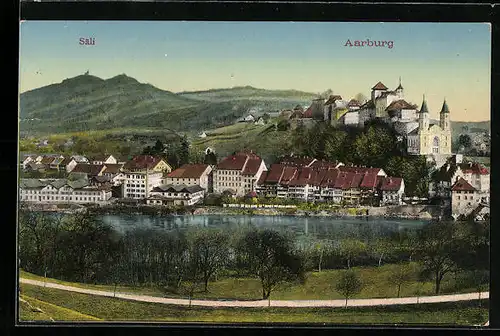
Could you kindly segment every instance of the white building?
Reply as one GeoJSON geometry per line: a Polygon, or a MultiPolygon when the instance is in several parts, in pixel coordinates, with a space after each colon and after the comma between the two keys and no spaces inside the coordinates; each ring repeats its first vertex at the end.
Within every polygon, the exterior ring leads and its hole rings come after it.
{"type": "Polygon", "coordinates": [[[111,197],[111,189],[107,186],[91,186],[88,181],[84,180],[72,181],[64,179],[21,179],[19,186],[19,195],[20,201],[42,204],[63,204],[72,203],[76,204],[97,203],[106,203],[111,197]]]}
{"type": "Polygon", "coordinates": [[[188,206],[193,205],[202,201],[206,190],[198,185],[193,185],[189,186],[185,185],[163,185],[154,188],[151,192],[150,196],[146,199],[146,203],[150,205],[171,205],[188,206]]]}
{"type": "Polygon", "coordinates": [[[142,199],[148,198],[151,191],[156,187],[162,185],[162,181],[163,173],[161,172],[152,171],[142,172],[137,171],[135,172],[124,172],[122,182],[122,194],[123,198],[142,199]]]}
{"type": "Polygon", "coordinates": [[[455,218],[458,216],[463,215],[467,216],[479,206],[482,202],[483,197],[481,193],[463,178],[459,178],[454,184],[451,189],[452,199],[452,214],[455,218]]]}
{"type": "Polygon", "coordinates": [[[169,173],[165,176],[163,180],[163,184],[168,185],[182,185],[191,186],[198,185],[202,187],[206,192],[210,189],[212,180],[212,167],[207,164],[185,164],[179,168],[169,173]]]}
{"type": "Polygon", "coordinates": [[[382,199],[381,204],[386,205],[402,205],[403,203],[402,198],[403,200],[405,186],[403,178],[393,177],[387,177],[383,179],[380,189],[382,194],[382,199]]]}
{"type": "Polygon", "coordinates": [[[232,191],[237,196],[243,196],[255,190],[255,186],[261,175],[267,169],[263,160],[258,156],[251,152],[240,152],[223,159],[216,167],[213,173],[214,193],[222,193],[225,191],[232,191]]]}

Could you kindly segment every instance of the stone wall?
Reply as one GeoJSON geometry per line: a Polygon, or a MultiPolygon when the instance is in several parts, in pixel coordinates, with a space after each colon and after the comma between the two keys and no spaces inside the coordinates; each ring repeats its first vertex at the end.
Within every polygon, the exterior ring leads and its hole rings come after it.
{"type": "Polygon", "coordinates": [[[371,216],[380,216],[401,215],[418,216],[426,212],[430,214],[433,218],[434,217],[442,216],[444,208],[440,206],[428,205],[397,205],[393,206],[377,207],[372,207],[368,209],[368,214],[371,216]]]}

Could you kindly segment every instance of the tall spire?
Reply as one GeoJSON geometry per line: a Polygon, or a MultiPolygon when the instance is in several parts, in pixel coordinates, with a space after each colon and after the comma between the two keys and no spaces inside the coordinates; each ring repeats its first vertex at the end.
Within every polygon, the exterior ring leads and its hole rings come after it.
{"type": "Polygon", "coordinates": [[[425,93],[423,96],[423,101],[421,106],[420,113],[429,113],[426,102],[425,97],[425,93]]]}
{"type": "Polygon", "coordinates": [[[446,102],[446,98],[445,98],[443,103],[442,108],[440,112],[441,113],[450,113],[448,106],[446,102]]]}
{"type": "Polygon", "coordinates": [[[397,90],[401,89],[402,91],[403,88],[401,82],[401,76],[399,76],[399,84],[397,88],[395,89],[397,90]]]}

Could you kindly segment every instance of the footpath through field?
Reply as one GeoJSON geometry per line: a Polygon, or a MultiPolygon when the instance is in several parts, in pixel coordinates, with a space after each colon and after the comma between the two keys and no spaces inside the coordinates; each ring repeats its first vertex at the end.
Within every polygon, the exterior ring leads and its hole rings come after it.
{"type": "MultiPolygon", "coordinates": [[[[345,307],[345,300],[341,299],[333,300],[269,300],[246,301],[230,300],[208,300],[192,299],[191,306],[223,307],[265,307],[269,306],[276,307],[345,307]]],[[[101,296],[112,297],[136,301],[180,305],[189,305],[191,301],[187,299],[168,298],[122,293],[112,293],[114,292],[87,289],[28,279],[20,278],[20,283],[81,293],[101,296]]],[[[394,305],[402,305],[422,303],[433,303],[450,302],[474,300],[479,298],[479,292],[474,293],[432,296],[414,297],[392,298],[362,299],[352,299],[348,300],[347,306],[355,307],[394,305]]],[[[481,299],[489,298],[489,292],[481,292],[481,299]]]]}

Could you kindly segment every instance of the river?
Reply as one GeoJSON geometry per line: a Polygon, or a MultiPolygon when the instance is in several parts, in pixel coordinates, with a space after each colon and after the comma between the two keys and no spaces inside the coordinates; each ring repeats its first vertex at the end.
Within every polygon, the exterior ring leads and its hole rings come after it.
{"type": "Polygon", "coordinates": [[[253,215],[193,215],[173,216],[141,215],[137,214],[131,215],[105,215],[99,216],[105,223],[109,224],[119,231],[123,232],[137,228],[146,228],[164,230],[186,229],[192,227],[206,227],[219,228],[229,231],[254,227],[261,228],[270,228],[284,232],[291,232],[297,237],[315,239],[337,239],[354,238],[366,241],[371,241],[380,237],[386,236],[392,233],[405,230],[413,231],[425,225],[429,221],[421,220],[397,219],[369,218],[344,218],[322,217],[275,216],[253,215]]]}

